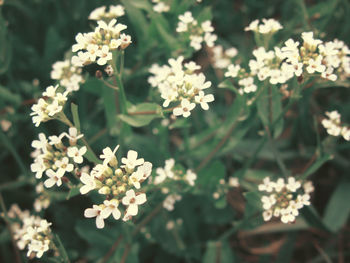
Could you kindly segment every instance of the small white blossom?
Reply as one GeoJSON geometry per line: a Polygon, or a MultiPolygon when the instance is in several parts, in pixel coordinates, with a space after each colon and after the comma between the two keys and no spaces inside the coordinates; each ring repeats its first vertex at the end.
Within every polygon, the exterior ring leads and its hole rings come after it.
{"type": "Polygon", "coordinates": [[[84,195],[85,194],[96,188],[96,186],[95,177],[84,172],[82,172],[80,179],[80,181],[84,184],[80,189],[80,193],[84,195]]]}
{"type": "Polygon", "coordinates": [[[93,205],[93,207],[91,208],[87,208],[84,212],[84,216],[87,218],[91,218],[96,217],[96,225],[98,229],[104,228],[105,223],[104,222],[104,218],[102,215],[102,211],[104,210],[103,206],[99,205],[93,205]]]}
{"type": "Polygon", "coordinates": [[[56,184],[57,186],[61,186],[62,184],[62,178],[64,175],[65,171],[61,169],[57,171],[56,172],[51,169],[50,169],[46,171],[46,174],[49,178],[45,180],[44,184],[46,188],[50,188],[56,184]]]}
{"type": "Polygon", "coordinates": [[[71,147],[69,147],[67,151],[67,155],[71,158],[73,158],[74,162],[78,164],[81,164],[83,161],[83,156],[86,152],[87,150],[86,146],[84,146],[79,149],[75,146],[71,147]]]}
{"type": "Polygon", "coordinates": [[[143,193],[136,195],[135,194],[134,190],[130,189],[132,190],[128,190],[122,200],[123,205],[124,205],[128,206],[127,210],[127,214],[133,216],[137,215],[138,211],[138,205],[141,205],[146,202],[146,195],[143,193]]]}

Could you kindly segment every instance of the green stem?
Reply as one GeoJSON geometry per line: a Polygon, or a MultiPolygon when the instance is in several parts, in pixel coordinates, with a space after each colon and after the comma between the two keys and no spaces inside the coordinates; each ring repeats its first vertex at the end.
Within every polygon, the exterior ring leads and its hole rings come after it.
{"type": "Polygon", "coordinates": [[[117,85],[119,89],[119,94],[120,102],[119,100],[120,106],[120,110],[122,114],[127,114],[127,101],[125,92],[121,77],[119,74],[115,74],[117,85]]]}
{"type": "Polygon", "coordinates": [[[67,253],[66,250],[63,245],[58,235],[56,235],[58,234],[54,235],[55,241],[56,241],[58,246],[57,247],[62,260],[65,263],[70,263],[70,261],[67,253]]]}
{"type": "Polygon", "coordinates": [[[274,156],[280,169],[285,177],[287,179],[290,174],[285,165],[282,158],[280,153],[275,145],[275,144],[270,131],[268,127],[265,127],[266,132],[268,137],[270,146],[274,156]]]}

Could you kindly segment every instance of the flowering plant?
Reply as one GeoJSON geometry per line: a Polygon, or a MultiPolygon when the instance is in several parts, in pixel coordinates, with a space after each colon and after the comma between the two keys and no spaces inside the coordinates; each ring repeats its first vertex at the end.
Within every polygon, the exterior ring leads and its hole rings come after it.
{"type": "Polygon", "coordinates": [[[92,1],[6,1],[0,1],[0,143],[3,150],[0,155],[3,172],[0,181],[0,262],[119,262],[123,263],[152,262],[307,262],[332,261],[347,262],[346,241],[350,182],[347,177],[350,133],[347,105],[350,71],[350,55],[348,30],[350,5],[345,1],[326,1],[319,3],[288,0],[262,9],[257,1],[234,2],[230,1],[169,0],[120,0],[103,4],[92,1]]]}

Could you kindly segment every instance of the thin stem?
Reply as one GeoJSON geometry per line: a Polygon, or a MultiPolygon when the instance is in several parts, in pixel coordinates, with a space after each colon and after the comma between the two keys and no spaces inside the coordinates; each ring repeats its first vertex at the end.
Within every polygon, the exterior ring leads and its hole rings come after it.
{"type": "Polygon", "coordinates": [[[126,96],[123,83],[121,77],[121,76],[118,72],[117,68],[114,65],[115,79],[117,83],[117,87],[119,88],[119,95],[120,111],[122,114],[126,114],[127,112],[127,106],[126,102],[127,102],[126,96]]]}
{"type": "Polygon", "coordinates": [[[66,263],[70,263],[70,261],[66,250],[63,245],[61,240],[58,235],[54,235],[54,237],[58,245],[58,250],[60,255],[64,261],[66,263]]]}
{"type": "Polygon", "coordinates": [[[118,87],[113,85],[106,81],[102,79],[101,80],[106,86],[111,88],[117,91],[119,91],[119,88],[118,87]]]}
{"type": "Polygon", "coordinates": [[[20,179],[16,181],[5,183],[0,185],[0,191],[9,190],[21,187],[25,185],[30,184],[34,181],[31,180],[31,178],[23,178],[25,179],[20,179]]]}
{"type": "Polygon", "coordinates": [[[14,235],[12,230],[11,225],[8,219],[7,211],[1,192],[0,194],[0,205],[2,210],[4,214],[4,220],[8,229],[8,230],[10,234],[13,247],[13,248],[15,255],[15,262],[20,263],[22,262],[19,250],[18,250],[15,239],[14,240],[14,235]]]}
{"type": "Polygon", "coordinates": [[[281,157],[281,155],[278,151],[277,147],[276,147],[270,131],[268,127],[266,125],[265,128],[269,141],[270,146],[274,156],[280,169],[285,177],[287,178],[290,174],[287,169],[281,157]]]}
{"type": "Polygon", "coordinates": [[[122,256],[122,258],[120,262],[121,263],[125,263],[127,259],[129,253],[131,249],[131,245],[129,244],[127,244],[125,248],[124,252],[122,256]]]}
{"type": "MultiPolygon", "coordinates": [[[[157,111],[141,111],[139,112],[128,112],[128,115],[151,115],[156,114],[159,112],[157,111]]],[[[171,112],[176,108],[180,106],[179,104],[178,106],[170,107],[172,108],[164,109],[162,112],[164,113],[171,112]]]]}
{"type": "Polygon", "coordinates": [[[120,78],[122,79],[124,68],[124,55],[125,51],[123,50],[121,51],[120,64],[120,71],[119,69],[120,78]]]}
{"type": "Polygon", "coordinates": [[[123,237],[124,236],[120,235],[117,240],[112,246],[105,256],[103,258],[100,263],[106,263],[108,260],[113,254],[116,249],[117,249],[123,238],[123,237]]]}

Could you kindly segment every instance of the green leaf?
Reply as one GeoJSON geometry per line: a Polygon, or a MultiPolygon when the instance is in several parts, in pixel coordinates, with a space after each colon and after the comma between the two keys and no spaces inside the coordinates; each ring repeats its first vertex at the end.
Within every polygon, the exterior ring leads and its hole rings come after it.
{"type": "Polygon", "coordinates": [[[273,136],[276,138],[282,133],[283,129],[283,117],[272,127],[271,126],[278,118],[281,114],[283,109],[282,108],[282,98],[281,94],[276,86],[268,84],[270,86],[265,86],[261,87],[262,89],[260,96],[257,99],[257,104],[258,114],[264,126],[270,127],[273,131],[273,136]]]}
{"type": "Polygon", "coordinates": [[[211,7],[207,6],[209,7],[202,8],[202,11],[198,14],[200,15],[196,16],[196,20],[200,23],[201,23],[208,20],[212,20],[213,16],[212,17],[211,7]]]}
{"type": "Polygon", "coordinates": [[[117,240],[120,235],[119,228],[115,226],[113,227],[108,227],[107,225],[102,229],[96,229],[95,219],[87,219],[83,220],[78,220],[75,226],[75,230],[78,235],[87,242],[90,246],[89,250],[87,254],[88,257],[95,262],[99,259],[103,258],[103,257],[108,251],[111,245],[117,240]]]}
{"type": "Polygon", "coordinates": [[[99,80],[95,78],[88,78],[84,83],[82,86],[82,90],[84,90],[95,95],[96,95],[100,96],[102,88],[103,88],[103,83],[99,80]]]}
{"type": "Polygon", "coordinates": [[[78,111],[78,106],[76,104],[72,103],[71,104],[71,109],[73,120],[74,125],[78,131],[79,134],[80,131],[80,123],[78,111]]]}
{"type": "Polygon", "coordinates": [[[136,105],[132,105],[132,106],[128,108],[128,115],[124,114],[122,114],[118,115],[118,118],[130,125],[136,127],[140,127],[148,125],[153,119],[157,118],[161,118],[163,117],[162,108],[158,104],[152,103],[143,103],[136,105]],[[132,115],[132,113],[140,113],[136,115],[132,115]]]}
{"type": "Polygon", "coordinates": [[[294,249],[296,242],[295,243],[297,235],[296,232],[292,232],[288,234],[286,242],[283,245],[279,252],[276,260],[275,263],[282,263],[291,262],[291,261],[293,254],[294,249]]]}
{"type": "Polygon", "coordinates": [[[350,211],[349,201],[350,199],[350,182],[341,181],[336,188],[333,193],[327,205],[323,219],[324,224],[332,231],[335,232],[339,230],[343,226],[344,226],[347,221],[350,211]]]}
{"type": "Polygon", "coordinates": [[[236,262],[235,258],[230,247],[228,242],[224,241],[208,241],[207,243],[207,247],[203,258],[202,263],[232,263],[236,262]]]}
{"type": "Polygon", "coordinates": [[[66,198],[66,200],[70,200],[69,199],[80,194],[80,187],[75,187],[71,188],[66,198]]]}
{"type": "Polygon", "coordinates": [[[248,192],[244,194],[246,200],[244,216],[243,223],[242,227],[245,229],[251,229],[261,225],[264,223],[261,214],[262,214],[262,210],[261,197],[259,193],[254,191],[250,192],[248,192]]]}
{"type": "Polygon", "coordinates": [[[218,88],[221,88],[228,89],[236,93],[237,94],[239,94],[237,89],[236,89],[232,83],[232,82],[227,79],[228,80],[226,80],[222,82],[218,85],[218,88]]]}
{"type": "Polygon", "coordinates": [[[310,206],[306,206],[302,208],[301,213],[304,218],[308,224],[312,227],[318,228],[325,231],[329,231],[328,227],[325,225],[317,212],[312,205],[310,206]]]}
{"type": "Polygon", "coordinates": [[[115,91],[112,89],[106,86],[104,86],[102,90],[102,95],[104,102],[104,106],[105,114],[107,121],[108,128],[110,129],[111,134],[116,134],[117,132],[117,126],[116,128],[117,123],[116,119],[117,113],[116,102],[115,91]]]}
{"type": "Polygon", "coordinates": [[[307,179],[310,175],[314,173],[326,162],[332,159],[333,159],[333,155],[327,154],[324,155],[320,157],[322,158],[319,158],[305,171],[303,175],[301,175],[300,179],[303,180],[307,179]]]}
{"type": "MultiPolygon", "coordinates": [[[[134,1],[125,0],[121,0],[122,3],[126,10],[126,13],[129,18],[129,22],[130,20],[136,32],[136,36],[138,36],[141,43],[146,44],[149,26],[149,23],[146,18],[144,14],[133,2],[134,1]]],[[[137,1],[139,6],[141,1],[137,1]]]]}
{"type": "Polygon", "coordinates": [[[219,161],[215,161],[207,168],[203,170],[198,174],[197,183],[202,187],[210,192],[211,192],[216,189],[217,185],[219,184],[219,180],[224,178],[226,173],[224,164],[219,161]]]}

